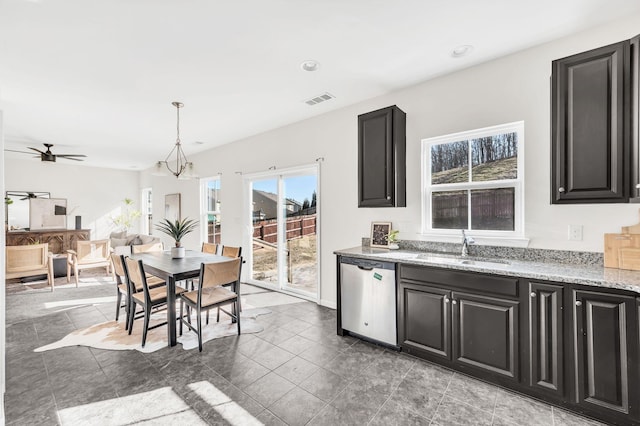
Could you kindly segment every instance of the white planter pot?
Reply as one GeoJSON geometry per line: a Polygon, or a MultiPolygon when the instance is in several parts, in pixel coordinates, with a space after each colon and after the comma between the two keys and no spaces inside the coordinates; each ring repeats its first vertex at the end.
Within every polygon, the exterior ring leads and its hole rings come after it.
{"type": "Polygon", "coordinates": [[[388,248],[393,250],[398,249],[399,249],[399,245],[396,243],[389,243],[388,248]]]}
{"type": "Polygon", "coordinates": [[[184,258],[185,256],[185,248],[183,247],[172,247],[171,250],[171,254],[172,258],[184,258]]]}

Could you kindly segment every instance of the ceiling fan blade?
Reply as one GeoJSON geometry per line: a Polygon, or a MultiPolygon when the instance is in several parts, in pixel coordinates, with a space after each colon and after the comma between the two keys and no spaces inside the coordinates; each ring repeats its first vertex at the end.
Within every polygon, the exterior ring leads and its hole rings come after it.
{"type": "Polygon", "coordinates": [[[69,160],[80,161],[84,161],[83,159],[70,157],[71,156],[62,155],[58,155],[55,157],[59,158],[63,158],[69,160]]]}
{"type": "Polygon", "coordinates": [[[28,154],[32,154],[31,152],[23,151],[8,149],[4,149],[5,152],[12,152],[28,154]]]}
{"type": "Polygon", "coordinates": [[[41,154],[45,154],[46,153],[38,149],[31,147],[29,147],[27,148],[37,152],[41,154]]]}
{"type": "Polygon", "coordinates": [[[57,157],[67,158],[74,157],[86,157],[86,155],[80,154],[56,154],[57,157]]]}

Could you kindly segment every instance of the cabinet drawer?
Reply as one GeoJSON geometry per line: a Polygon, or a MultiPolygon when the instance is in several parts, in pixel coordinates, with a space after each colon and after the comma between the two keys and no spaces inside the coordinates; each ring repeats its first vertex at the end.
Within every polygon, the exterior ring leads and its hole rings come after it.
{"type": "Polygon", "coordinates": [[[400,265],[400,275],[402,280],[419,281],[432,284],[437,284],[452,287],[492,293],[515,297],[518,297],[518,282],[517,278],[493,276],[483,274],[434,268],[406,265],[400,265]]]}

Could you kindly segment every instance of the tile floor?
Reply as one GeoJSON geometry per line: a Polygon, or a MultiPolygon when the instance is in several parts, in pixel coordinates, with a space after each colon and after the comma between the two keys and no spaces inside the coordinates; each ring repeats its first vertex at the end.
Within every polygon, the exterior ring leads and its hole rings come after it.
{"type": "Polygon", "coordinates": [[[99,280],[92,285],[75,288],[58,288],[55,293],[43,291],[7,295],[7,373],[5,409],[7,425],[199,424],[222,425],[455,425],[463,424],[493,425],[587,425],[596,423],[531,399],[522,397],[429,363],[348,337],[338,337],[335,332],[336,311],[250,286],[243,286],[247,303],[269,306],[273,313],[258,318],[265,328],[261,333],[229,337],[205,343],[203,352],[183,350],[180,346],[146,354],[135,351],[109,351],[77,346],[34,354],[33,349],[61,338],[75,329],[113,319],[115,306],[113,284],[99,280]]]}

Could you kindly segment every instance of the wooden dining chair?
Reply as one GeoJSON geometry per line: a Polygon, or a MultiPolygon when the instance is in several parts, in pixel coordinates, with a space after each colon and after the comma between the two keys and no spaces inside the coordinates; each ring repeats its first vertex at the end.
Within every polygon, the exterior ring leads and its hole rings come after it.
{"type": "Polygon", "coordinates": [[[200,250],[204,253],[211,254],[217,254],[219,244],[211,243],[204,242],[202,245],[202,249],[200,250]]]}
{"type": "Polygon", "coordinates": [[[218,308],[218,320],[220,307],[230,304],[234,305],[232,312],[225,311],[237,324],[238,336],[241,332],[239,301],[240,277],[242,258],[237,258],[224,262],[201,264],[199,279],[200,284],[197,290],[180,294],[180,335],[182,335],[183,323],[192,331],[197,333],[200,353],[202,350],[202,310],[208,311],[213,308],[218,308]],[[197,327],[193,326],[191,322],[191,310],[195,310],[197,327]],[[185,303],[187,307],[187,320],[182,316],[185,303]],[[223,287],[232,283],[233,291],[223,287]]]}
{"type": "Polygon", "coordinates": [[[228,257],[237,258],[241,256],[242,247],[238,247],[228,246],[223,245],[222,248],[222,256],[228,257]]]}
{"type": "MultiPolygon", "coordinates": [[[[131,301],[131,294],[128,289],[128,282],[126,274],[124,255],[119,255],[112,252],[111,257],[113,271],[116,277],[116,281],[117,299],[115,321],[118,321],[121,308],[125,307],[125,329],[128,329],[129,325],[129,315],[131,315],[130,309],[135,305],[131,301]],[[124,295],[124,305],[122,301],[124,295]]],[[[160,278],[147,274],[147,283],[150,289],[165,285],[165,281],[160,278]]],[[[135,287],[135,292],[143,292],[142,284],[135,287]]],[[[132,315],[136,315],[134,311],[132,315]]]]}
{"type": "MultiPolygon", "coordinates": [[[[148,330],[156,328],[168,324],[165,322],[149,327],[151,313],[154,308],[164,307],[167,302],[167,285],[150,289],[142,260],[136,260],[126,257],[124,262],[128,285],[128,290],[131,295],[131,299],[132,305],[130,309],[128,333],[131,334],[135,317],[136,306],[139,305],[143,308],[144,315],[144,321],[142,341],[142,347],[145,346],[147,334],[148,330]],[[136,287],[141,284],[143,292],[136,292],[136,287]]],[[[180,286],[176,286],[175,291],[177,297],[186,290],[180,286]]]]}

